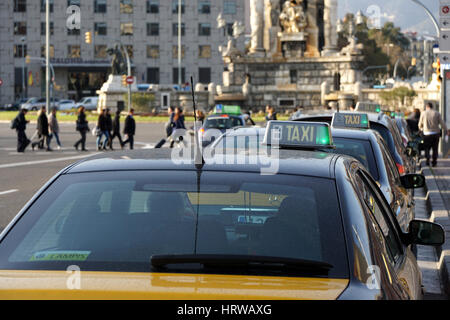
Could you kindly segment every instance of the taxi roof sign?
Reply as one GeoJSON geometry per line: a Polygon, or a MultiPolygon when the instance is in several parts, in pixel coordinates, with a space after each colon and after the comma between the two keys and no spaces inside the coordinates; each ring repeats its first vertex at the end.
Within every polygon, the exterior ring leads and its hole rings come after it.
{"type": "Polygon", "coordinates": [[[282,148],[305,149],[313,149],[334,148],[330,127],[328,123],[327,123],[292,121],[269,121],[267,127],[264,139],[263,144],[282,148]]]}
{"type": "Polygon", "coordinates": [[[219,104],[215,106],[215,111],[214,113],[218,114],[222,114],[241,115],[242,114],[240,106],[234,105],[225,105],[219,104]]]}
{"type": "Polygon", "coordinates": [[[378,113],[382,111],[382,108],[380,104],[371,102],[358,102],[356,106],[355,111],[362,112],[371,112],[378,113]]]}
{"type": "Polygon", "coordinates": [[[370,129],[370,123],[369,125],[368,115],[363,113],[344,113],[336,112],[333,117],[332,122],[332,127],[339,128],[345,128],[366,129],[370,129]]]}

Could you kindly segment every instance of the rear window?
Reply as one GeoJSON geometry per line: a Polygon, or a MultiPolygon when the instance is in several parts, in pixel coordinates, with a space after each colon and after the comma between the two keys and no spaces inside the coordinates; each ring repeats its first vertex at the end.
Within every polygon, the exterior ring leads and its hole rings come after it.
{"type": "Polygon", "coordinates": [[[241,119],[236,117],[223,117],[221,118],[212,118],[206,119],[205,123],[204,124],[204,128],[209,129],[215,128],[216,129],[229,129],[235,127],[244,125],[241,119]]]}
{"type": "Polygon", "coordinates": [[[375,158],[373,149],[370,142],[365,140],[361,140],[344,138],[333,137],[333,142],[337,149],[330,149],[335,153],[348,155],[353,157],[360,161],[367,169],[375,180],[379,180],[379,174],[375,158]]]}
{"type": "Polygon", "coordinates": [[[382,125],[377,123],[371,122],[370,124],[372,129],[376,131],[380,134],[387,144],[389,150],[391,154],[395,160],[397,164],[403,164],[403,162],[397,151],[395,143],[392,135],[388,128],[382,125]]]}
{"type": "MultiPolygon", "coordinates": [[[[143,272],[151,271],[150,261],[151,255],[170,254],[205,254],[259,256],[301,259],[325,262],[332,265],[327,277],[347,278],[348,270],[342,225],[334,180],[288,175],[264,176],[259,174],[241,173],[203,172],[200,177],[200,192],[198,192],[196,171],[142,172],[126,172],[82,173],[62,176],[37,200],[0,244],[0,269],[26,269],[63,270],[74,263],[84,270],[143,272]]],[[[237,274],[254,272],[247,270],[232,271],[237,274]]],[[[257,270],[256,273],[273,274],[266,270],[257,270]]]]}

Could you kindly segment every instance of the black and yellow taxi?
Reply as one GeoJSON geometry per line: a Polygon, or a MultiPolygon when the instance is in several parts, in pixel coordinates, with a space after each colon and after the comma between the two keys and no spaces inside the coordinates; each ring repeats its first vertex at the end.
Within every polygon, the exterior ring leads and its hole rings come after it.
{"type": "Polygon", "coordinates": [[[422,297],[420,271],[410,249],[411,244],[439,245],[445,240],[441,226],[425,221],[412,220],[407,233],[402,231],[381,191],[365,167],[354,158],[323,151],[334,147],[328,124],[271,121],[266,131],[265,144],[271,148],[258,154],[235,154],[194,157],[191,149],[151,150],[103,154],[71,165],[52,178],[27,204],[0,235],[0,299],[71,299],[242,299],[418,299],[422,297]],[[67,286],[75,275],[79,277],[78,287],[67,286]],[[78,270],[78,274],[69,274],[68,270],[78,270]]]}

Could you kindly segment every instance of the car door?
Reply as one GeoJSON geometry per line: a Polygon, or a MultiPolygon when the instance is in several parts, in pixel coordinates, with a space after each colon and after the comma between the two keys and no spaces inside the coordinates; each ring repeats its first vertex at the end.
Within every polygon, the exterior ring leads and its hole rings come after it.
{"type": "Polygon", "coordinates": [[[395,271],[392,275],[392,283],[397,282],[410,299],[422,299],[421,274],[417,262],[410,248],[404,245],[401,239],[402,232],[399,224],[394,218],[394,216],[390,208],[376,184],[366,171],[358,170],[356,180],[360,180],[360,194],[363,199],[366,206],[375,219],[379,228],[382,232],[387,253],[386,257],[386,262],[395,271]]]}

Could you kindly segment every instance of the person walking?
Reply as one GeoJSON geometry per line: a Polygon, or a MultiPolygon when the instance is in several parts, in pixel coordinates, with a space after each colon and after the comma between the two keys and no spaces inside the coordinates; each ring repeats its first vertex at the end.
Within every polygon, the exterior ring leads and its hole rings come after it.
{"type": "Polygon", "coordinates": [[[78,147],[81,143],[81,150],[84,151],[89,151],[85,148],[86,140],[86,134],[89,130],[88,122],[86,120],[85,109],[82,105],[78,110],[78,117],[76,123],[76,130],[80,133],[81,137],[74,145],[75,148],[78,152],[78,147]]]}
{"type": "Polygon", "coordinates": [[[441,136],[441,129],[445,130],[447,135],[450,135],[450,131],[448,129],[439,112],[433,110],[433,105],[430,103],[426,103],[425,111],[421,114],[418,127],[421,132],[422,130],[424,137],[424,144],[426,160],[426,165],[429,166],[430,164],[430,149],[433,149],[432,165],[434,168],[437,164],[438,152],[439,141],[441,136]]]}
{"type": "Polygon", "coordinates": [[[162,138],[155,146],[155,148],[161,148],[166,142],[170,137],[172,133],[173,129],[173,124],[171,120],[172,118],[172,114],[174,113],[174,109],[171,105],[167,110],[169,118],[168,122],[166,122],[165,127],[166,138],[162,138]]]}
{"type": "Polygon", "coordinates": [[[50,132],[49,138],[50,144],[53,137],[55,137],[57,145],[57,149],[60,150],[61,148],[61,143],[59,137],[59,126],[58,121],[56,116],[57,110],[57,108],[53,106],[52,111],[49,117],[49,134],[50,132]]]}
{"type": "Polygon", "coordinates": [[[124,134],[127,135],[127,139],[122,143],[122,149],[128,142],[132,151],[134,147],[134,137],[136,129],[136,125],[134,117],[134,110],[132,107],[125,121],[124,130],[124,134]]]}
{"type": "Polygon", "coordinates": [[[119,140],[119,142],[122,148],[123,142],[122,137],[120,131],[120,117],[121,111],[119,110],[117,110],[115,114],[115,117],[112,126],[112,134],[110,140],[110,149],[113,150],[113,140],[116,136],[119,140]]]}
{"type": "Polygon", "coordinates": [[[107,108],[106,111],[105,118],[106,116],[106,121],[108,136],[107,146],[112,150],[113,150],[112,145],[112,141],[111,137],[113,128],[113,123],[109,108],[107,108]]]}
{"type": "Polygon", "coordinates": [[[266,113],[267,113],[266,117],[266,121],[277,120],[277,113],[275,111],[274,107],[267,105],[266,108],[266,113]]]}
{"type": "Polygon", "coordinates": [[[173,128],[173,131],[171,135],[171,139],[170,148],[173,148],[175,142],[184,142],[183,136],[186,130],[184,121],[185,119],[183,114],[183,110],[179,107],[175,107],[175,112],[171,115],[170,120],[172,124],[173,128]]]}
{"type": "Polygon", "coordinates": [[[13,130],[14,129],[15,129],[17,133],[17,152],[20,153],[24,153],[26,148],[31,142],[27,137],[25,132],[26,130],[26,126],[30,121],[25,118],[26,115],[28,111],[28,109],[24,108],[23,107],[14,120],[13,130]]]}
{"type": "Polygon", "coordinates": [[[409,128],[412,134],[416,135],[419,133],[419,129],[418,124],[420,119],[421,113],[419,109],[417,108],[415,108],[413,112],[410,114],[406,120],[409,128]]]}
{"type": "Polygon", "coordinates": [[[46,107],[43,106],[40,111],[40,113],[37,120],[37,129],[39,136],[39,140],[35,142],[32,143],[32,149],[34,150],[35,146],[39,146],[40,145],[43,149],[44,142],[45,140],[46,146],[47,146],[46,151],[53,151],[50,147],[49,128],[49,124],[48,119],[46,113],[46,107]]]}
{"type": "Polygon", "coordinates": [[[106,109],[102,109],[102,110],[98,118],[97,125],[99,132],[96,143],[97,145],[97,151],[102,150],[106,150],[107,143],[109,142],[108,126],[108,122],[106,114],[106,109]],[[101,142],[104,135],[106,137],[105,138],[103,142],[101,142]]]}

